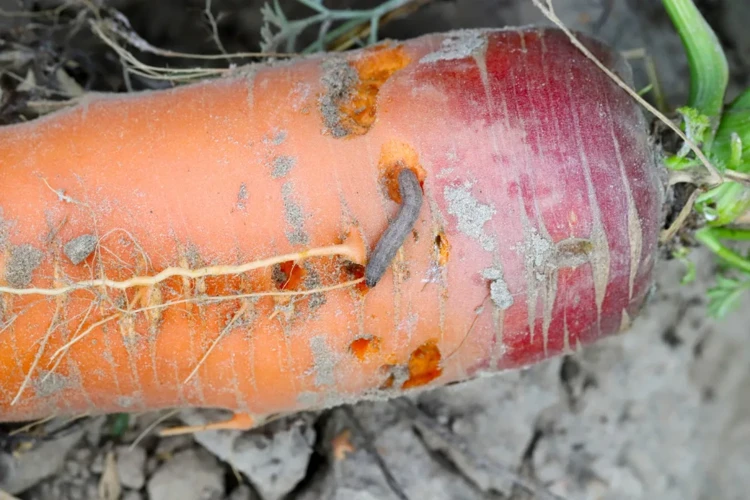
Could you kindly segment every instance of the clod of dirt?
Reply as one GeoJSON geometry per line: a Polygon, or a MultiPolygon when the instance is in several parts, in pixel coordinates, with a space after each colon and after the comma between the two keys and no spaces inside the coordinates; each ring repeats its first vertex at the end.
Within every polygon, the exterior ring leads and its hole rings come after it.
{"type": "Polygon", "coordinates": [[[235,488],[232,492],[227,498],[227,500],[261,500],[257,495],[256,496],[250,487],[244,484],[242,484],[235,488]]]}
{"type": "Polygon", "coordinates": [[[145,477],[146,453],[144,449],[139,447],[132,448],[129,446],[122,446],[117,448],[116,452],[117,470],[119,479],[122,486],[136,490],[142,488],[145,483],[145,477]]]}
{"type": "Polygon", "coordinates": [[[400,498],[440,500],[467,499],[478,499],[483,497],[468,480],[433,458],[414,431],[413,423],[386,405],[363,404],[352,408],[352,414],[357,420],[357,424],[338,411],[328,424],[326,435],[331,437],[325,441],[330,443],[345,430],[349,432],[350,449],[345,453],[337,452],[335,443],[330,454],[331,473],[326,475],[321,485],[316,485],[319,491],[306,491],[300,496],[300,500],[311,500],[321,498],[332,498],[338,500],[396,500],[400,498]],[[385,477],[385,470],[391,475],[394,484],[389,484],[385,477]]]}
{"type": "Polygon", "coordinates": [[[204,500],[214,498],[222,498],[224,494],[224,470],[215,458],[203,449],[189,449],[179,453],[159,467],[148,482],[147,489],[150,500],[170,500],[174,499],[187,500],[204,500]]]}
{"type": "Polygon", "coordinates": [[[86,234],[73,239],[64,246],[64,252],[74,265],[77,265],[84,261],[87,257],[93,253],[96,247],[97,240],[95,236],[90,234],[86,234]]]}
{"type": "MultiPolygon", "coordinates": [[[[286,496],[305,477],[315,441],[315,433],[310,416],[304,414],[290,419],[284,419],[272,423],[261,431],[255,432],[227,431],[206,431],[195,434],[195,440],[222,460],[230,464],[238,471],[245,475],[259,492],[264,500],[278,500],[286,496]]],[[[190,410],[181,412],[180,417],[187,425],[200,425],[223,418],[214,412],[190,410]]]]}
{"type": "Polygon", "coordinates": [[[140,492],[136,491],[129,490],[129,491],[124,492],[122,498],[121,496],[121,500],[144,500],[143,496],[140,492]]]}
{"type": "MultiPolygon", "coordinates": [[[[0,478],[0,490],[13,495],[17,495],[31,488],[47,478],[61,473],[66,464],[66,457],[69,452],[84,436],[85,430],[79,429],[41,443],[36,447],[28,451],[19,453],[15,458],[9,455],[2,457],[7,463],[9,475],[0,478]]],[[[45,498],[60,498],[49,496],[45,498]]],[[[68,471],[75,475],[75,471],[68,471]]]]}

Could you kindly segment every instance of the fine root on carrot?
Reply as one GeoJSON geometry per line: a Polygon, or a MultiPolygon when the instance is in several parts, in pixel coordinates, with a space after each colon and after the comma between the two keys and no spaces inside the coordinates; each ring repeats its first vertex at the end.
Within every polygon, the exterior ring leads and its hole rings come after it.
{"type": "Polygon", "coordinates": [[[190,380],[198,371],[200,367],[205,361],[216,346],[225,336],[228,332],[232,330],[232,326],[236,323],[238,319],[244,315],[248,308],[248,302],[246,299],[231,319],[212,343],[191,372],[185,379],[183,383],[187,384],[190,380]]]}
{"type": "Polygon", "coordinates": [[[20,295],[30,295],[35,294],[49,296],[54,296],[66,294],[75,290],[102,287],[122,290],[140,286],[153,286],[171,277],[178,276],[189,278],[197,278],[245,273],[249,271],[270,266],[288,261],[307,259],[311,257],[332,256],[343,256],[355,263],[362,264],[364,260],[361,252],[357,249],[346,244],[313,248],[305,251],[286,254],[267,258],[238,265],[221,265],[211,266],[195,269],[189,269],[178,267],[170,267],[152,276],[138,276],[125,280],[117,281],[104,278],[82,281],[66,286],[54,288],[19,288],[0,286],[0,293],[4,293],[20,295]]]}
{"type": "Polygon", "coordinates": [[[31,377],[37,366],[40,360],[48,342],[53,332],[58,326],[58,320],[62,305],[60,300],[58,300],[56,309],[47,331],[41,340],[41,344],[34,358],[33,362],[15,396],[10,404],[11,406],[15,405],[30,381],[31,377]]]}

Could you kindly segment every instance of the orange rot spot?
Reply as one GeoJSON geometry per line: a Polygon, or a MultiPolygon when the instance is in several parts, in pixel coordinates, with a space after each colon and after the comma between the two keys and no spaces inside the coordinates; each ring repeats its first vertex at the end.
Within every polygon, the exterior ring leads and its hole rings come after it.
{"type": "Polygon", "coordinates": [[[416,175],[420,183],[423,184],[426,173],[419,163],[419,158],[415,149],[410,144],[394,140],[385,143],[381,148],[379,163],[380,178],[387,190],[389,197],[397,203],[401,204],[401,199],[398,181],[398,176],[401,170],[405,168],[411,169],[416,175]]]}
{"type": "Polygon", "coordinates": [[[405,389],[422,386],[439,377],[442,373],[442,369],[440,366],[441,354],[435,340],[429,340],[413,352],[408,363],[409,378],[403,383],[402,388],[405,389]]]}
{"type": "Polygon", "coordinates": [[[394,73],[403,68],[411,61],[401,46],[390,47],[385,44],[366,51],[360,58],[350,61],[358,76],[358,81],[352,90],[349,98],[340,104],[341,124],[350,135],[362,135],[366,133],[375,121],[377,109],[377,97],[381,87],[394,73]]]}
{"type": "Polygon", "coordinates": [[[435,240],[435,250],[437,263],[441,266],[445,266],[447,264],[450,252],[450,245],[448,241],[447,237],[444,232],[441,231],[436,235],[435,240]]]}
{"type": "Polygon", "coordinates": [[[354,340],[350,345],[350,350],[360,361],[364,361],[367,356],[377,353],[380,349],[380,339],[376,337],[363,337],[354,340]]]}

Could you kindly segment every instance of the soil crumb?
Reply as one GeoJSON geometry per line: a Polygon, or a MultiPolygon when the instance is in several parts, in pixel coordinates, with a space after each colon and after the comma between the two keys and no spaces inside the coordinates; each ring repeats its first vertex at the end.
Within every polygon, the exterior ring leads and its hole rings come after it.
{"type": "Polygon", "coordinates": [[[248,193],[247,186],[245,183],[241,183],[237,199],[237,208],[241,210],[246,210],[246,203],[248,199],[248,193]]]}
{"type": "Polygon", "coordinates": [[[304,245],[308,244],[309,239],[303,228],[305,221],[305,217],[299,204],[294,200],[293,193],[293,186],[291,182],[286,182],[282,188],[282,193],[285,210],[285,216],[288,223],[292,227],[292,231],[287,231],[287,237],[291,244],[295,244],[304,245]]]}
{"type": "Polygon", "coordinates": [[[6,279],[9,285],[13,287],[20,288],[26,287],[31,283],[34,270],[39,266],[43,258],[43,253],[28,243],[12,248],[10,257],[6,271],[6,279]]]}
{"type": "Polygon", "coordinates": [[[286,176],[296,164],[296,159],[291,156],[278,156],[273,160],[272,177],[275,178],[280,178],[286,176]]]}
{"type": "Polygon", "coordinates": [[[494,240],[484,232],[483,226],[496,212],[492,206],[479,203],[473,196],[469,189],[469,184],[457,187],[446,187],[444,191],[444,195],[448,203],[448,209],[449,213],[457,218],[459,231],[479,241],[484,250],[491,251],[494,249],[494,240]]]}
{"type": "Polygon", "coordinates": [[[74,265],[77,265],[84,261],[96,249],[97,240],[95,236],[90,234],[86,234],[73,239],[64,246],[64,253],[74,265]]]}
{"type": "Polygon", "coordinates": [[[4,208],[0,207],[0,248],[4,247],[7,242],[8,238],[10,223],[3,218],[3,209],[4,208]]]}
{"type": "Polygon", "coordinates": [[[419,63],[433,63],[439,61],[443,61],[461,59],[469,57],[479,50],[485,48],[487,42],[485,36],[481,33],[475,30],[461,30],[456,32],[442,42],[441,46],[438,50],[423,57],[419,63]]]}
{"type": "Polygon", "coordinates": [[[493,302],[497,307],[504,310],[513,305],[514,300],[504,279],[502,271],[499,267],[494,267],[483,270],[483,276],[485,279],[490,280],[490,295],[493,302]]]}
{"type": "Polygon", "coordinates": [[[348,100],[359,80],[357,72],[345,59],[336,58],[322,64],[324,73],[321,80],[326,90],[320,101],[320,107],[325,126],[335,138],[345,137],[349,132],[342,122],[340,108],[342,104],[348,100]]]}
{"type": "Polygon", "coordinates": [[[328,345],[324,336],[317,336],[310,339],[310,347],[315,360],[315,372],[316,380],[315,384],[318,386],[331,386],[335,384],[335,373],[334,375],[335,361],[332,352],[328,345]]]}

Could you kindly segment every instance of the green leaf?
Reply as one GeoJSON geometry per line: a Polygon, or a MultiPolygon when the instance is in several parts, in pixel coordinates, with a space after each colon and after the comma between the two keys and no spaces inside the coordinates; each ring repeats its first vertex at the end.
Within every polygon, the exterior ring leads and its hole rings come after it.
{"type": "Polygon", "coordinates": [[[750,274],[750,261],[745,257],[738,254],[723,244],[719,238],[739,240],[744,239],[745,234],[750,234],[750,231],[741,230],[727,230],[726,228],[715,228],[705,227],[695,232],[695,238],[716,254],[720,258],[733,267],[745,273],[750,274]],[[739,234],[737,237],[728,236],[728,231],[739,234]]]}
{"type": "Polygon", "coordinates": [[[694,262],[688,258],[688,254],[689,252],[687,248],[681,247],[673,252],[673,257],[678,260],[686,266],[686,272],[681,281],[682,284],[688,284],[694,281],[696,277],[696,267],[694,262]]]}
{"type": "Polygon", "coordinates": [[[110,432],[112,436],[118,437],[122,436],[127,429],[129,424],[129,414],[125,413],[118,413],[110,416],[110,432]]]}
{"type": "MultiPolygon", "coordinates": [[[[714,32],[695,5],[692,0],[663,0],[664,5],[681,39],[687,54],[690,71],[690,93],[688,105],[709,117],[711,124],[711,129],[715,129],[719,123],[728,80],[728,63],[720,43],[714,32]]],[[[712,141],[711,133],[707,139],[708,144],[712,141]]]]}
{"type": "MultiPolygon", "coordinates": [[[[677,109],[677,112],[682,115],[685,126],[685,132],[687,137],[693,142],[698,145],[703,144],[708,136],[711,123],[709,117],[695,108],[685,106],[677,109]]],[[[685,156],[690,150],[689,146],[684,145],[678,155],[685,156]]]]}
{"type": "Polygon", "coordinates": [[[700,212],[704,214],[710,226],[723,226],[731,223],[744,214],[750,209],[750,189],[743,185],[736,182],[727,182],[713,189],[712,189],[698,197],[696,201],[696,209],[700,212]]]}
{"type": "Polygon", "coordinates": [[[744,93],[740,94],[725,110],[715,136],[711,149],[712,155],[722,160],[732,169],[743,172],[750,172],[750,89],[747,89],[744,93]]]}
{"type": "Polygon", "coordinates": [[[696,158],[690,157],[682,157],[677,155],[668,156],[664,161],[665,166],[671,170],[675,170],[675,171],[688,169],[688,168],[700,166],[702,165],[701,161],[696,158]]]}
{"type": "Polygon", "coordinates": [[[750,289],[750,279],[743,280],[739,280],[720,275],[716,275],[716,285],[709,289],[707,293],[709,298],[708,311],[711,316],[717,319],[721,319],[736,308],[743,294],[750,289]]]}

